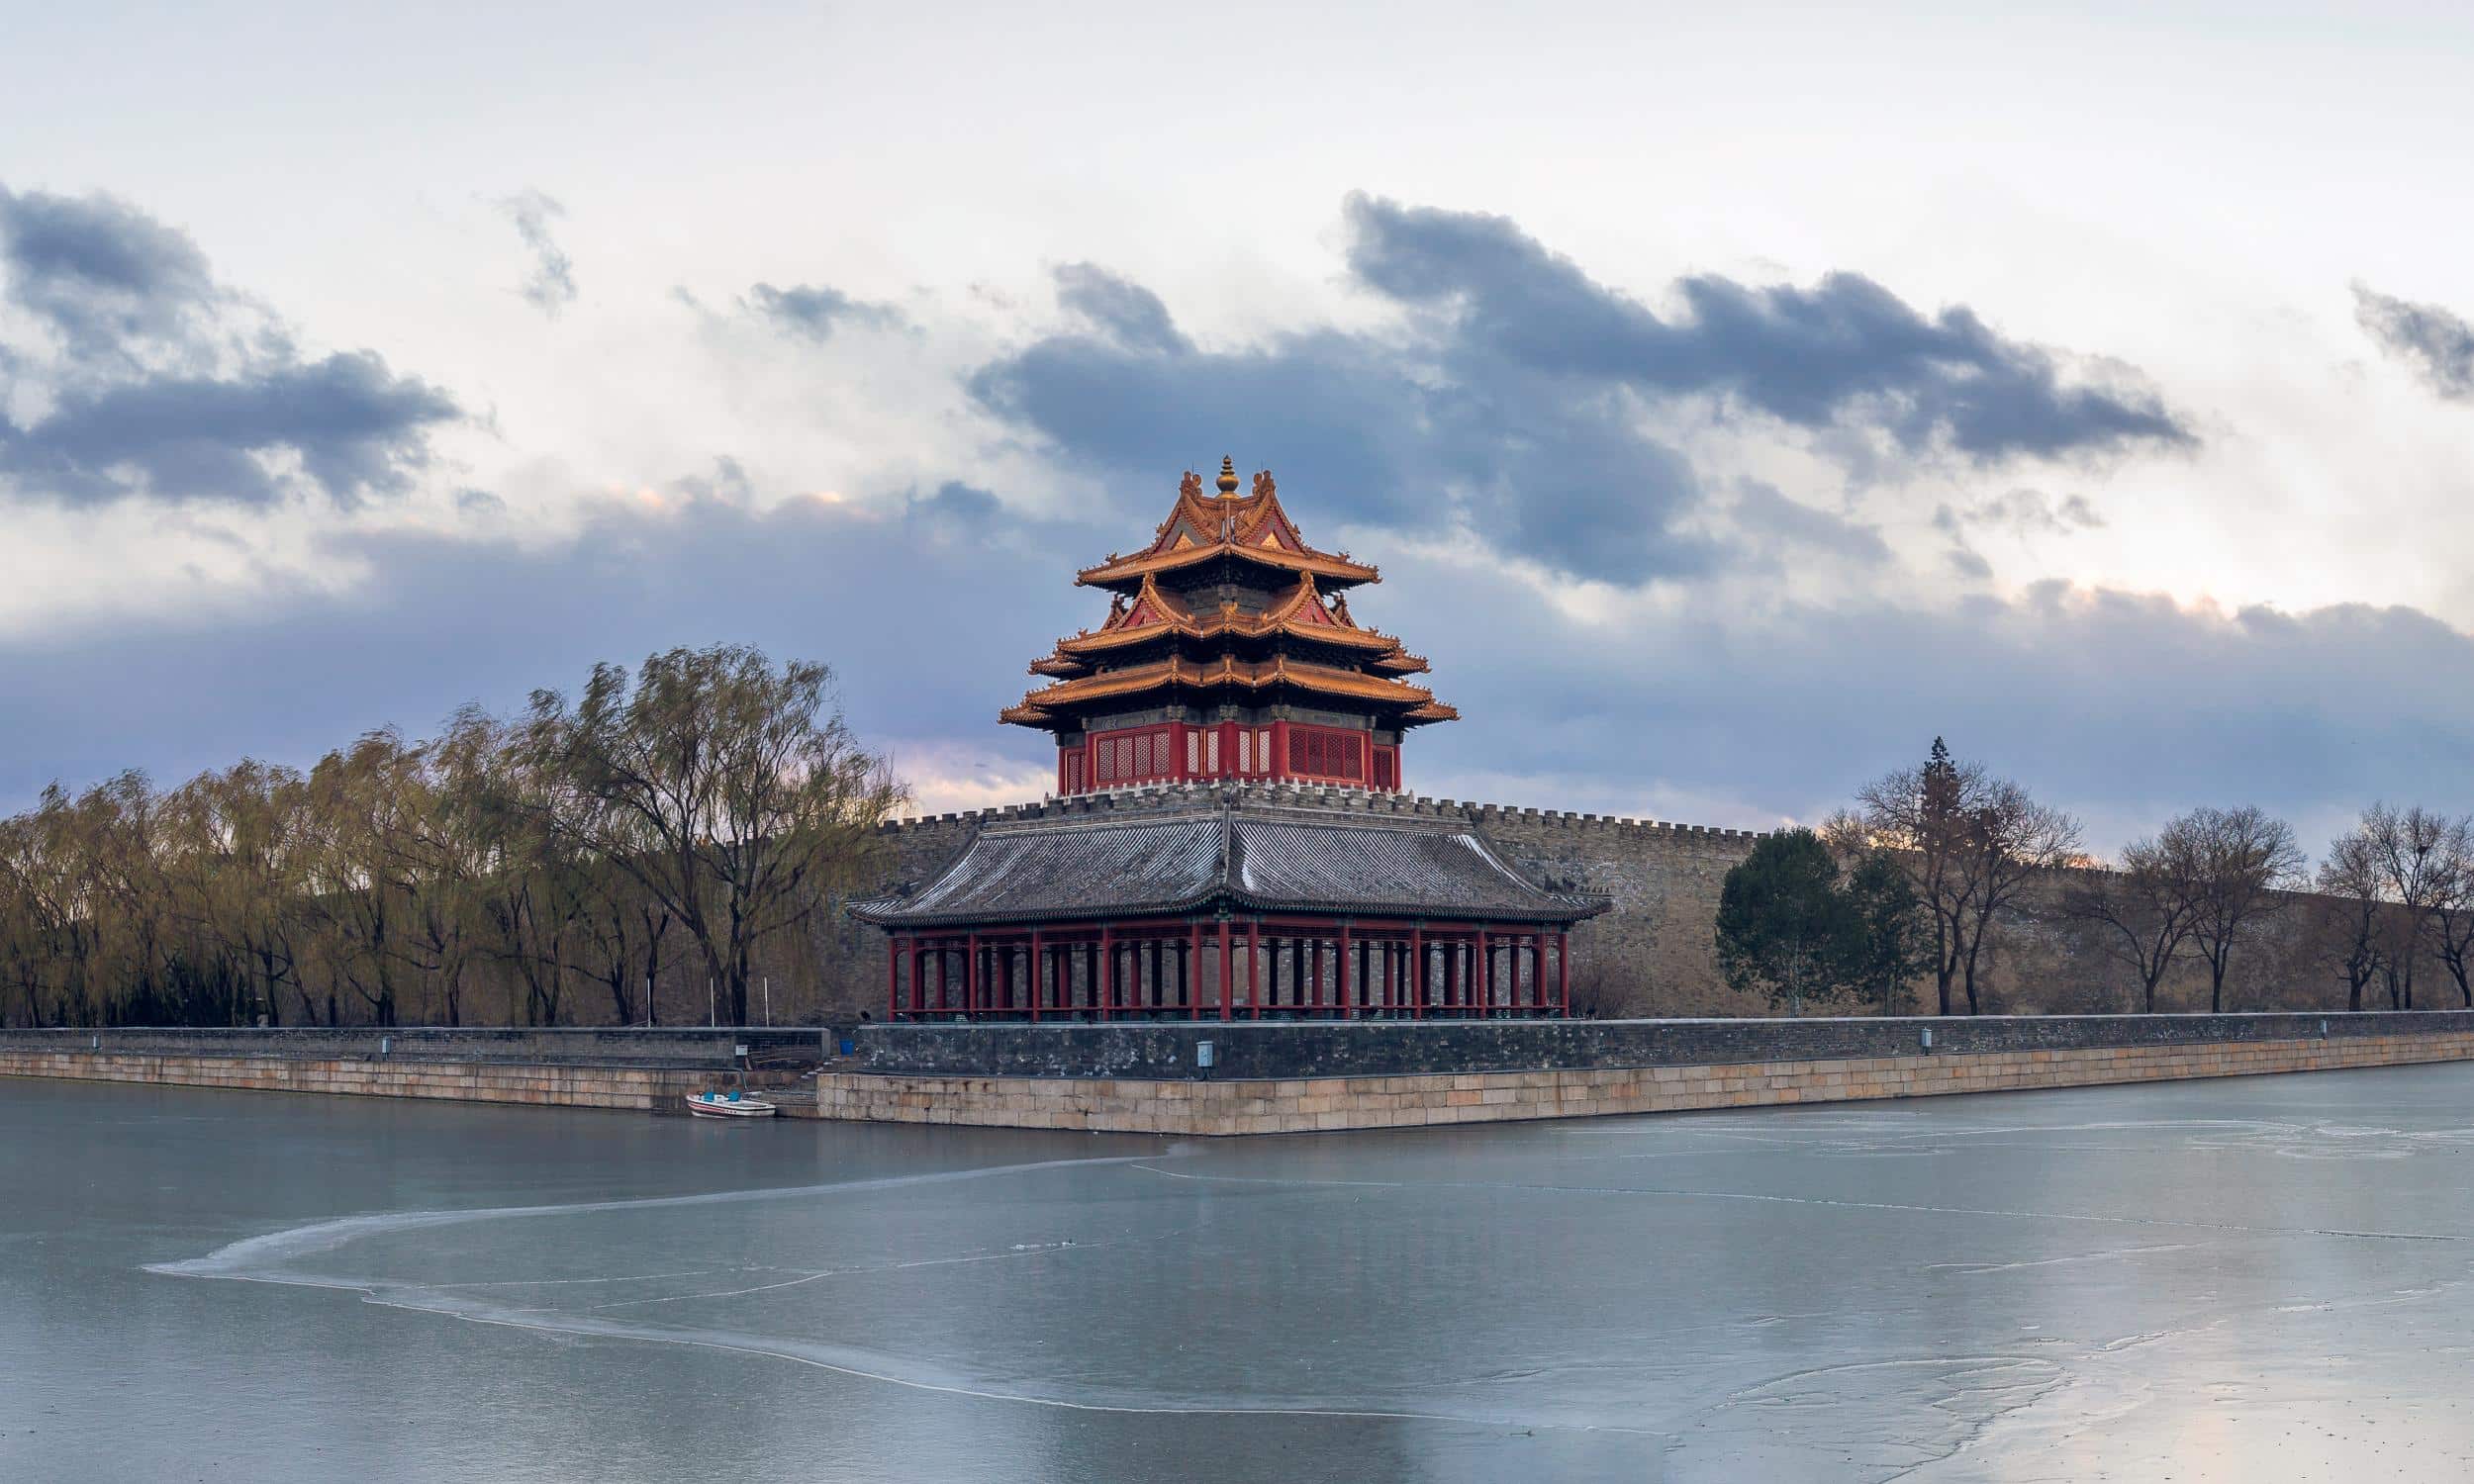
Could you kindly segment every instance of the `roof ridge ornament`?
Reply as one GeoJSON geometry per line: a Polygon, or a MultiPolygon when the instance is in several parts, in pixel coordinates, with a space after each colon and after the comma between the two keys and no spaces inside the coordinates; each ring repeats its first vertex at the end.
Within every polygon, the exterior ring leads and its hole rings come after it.
{"type": "Polygon", "coordinates": [[[1181,499],[1199,500],[1202,496],[1201,476],[1190,470],[1184,473],[1179,492],[1181,499]]]}
{"type": "Polygon", "coordinates": [[[1222,499],[1233,497],[1239,486],[1239,477],[1234,469],[1233,457],[1224,456],[1222,469],[1216,483],[1222,499]]]}
{"type": "Polygon", "coordinates": [[[1254,475],[1251,493],[1253,497],[1258,499],[1275,496],[1276,486],[1272,472],[1265,468],[1254,475]]]}

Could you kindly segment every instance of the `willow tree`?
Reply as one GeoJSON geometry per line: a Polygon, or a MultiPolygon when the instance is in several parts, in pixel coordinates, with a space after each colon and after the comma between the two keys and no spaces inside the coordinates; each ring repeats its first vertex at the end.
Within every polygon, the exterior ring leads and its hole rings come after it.
{"type": "Polygon", "coordinates": [[[624,665],[599,664],[573,703],[556,692],[536,692],[531,700],[529,735],[538,762],[564,773],[585,808],[550,810],[541,815],[550,828],[567,832],[604,865],[628,877],[681,925],[738,1024],[747,1019],[751,959],[757,944],[797,925],[821,902],[841,897],[876,872],[878,827],[904,795],[883,762],[860,748],[830,700],[830,671],[820,663],[793,661],[778,667],[751,646],[719,645],[651,655],[632,674],[624,665]]]}
{"type": "Polygon", "coordinates": [[[328,754],[308,776],[304,905],[318,929],[318,949],[329,986],[329,1022],[337,1023],[336,986],[348,986],[367,1006],[376,1025],[395,1026],[404,1001],[402,969],[412,962],[406,942],[413,890],[404,878],[404,863],[415,851],[420,751],[390,729],[366,732],[350,748],[328,754]]]}

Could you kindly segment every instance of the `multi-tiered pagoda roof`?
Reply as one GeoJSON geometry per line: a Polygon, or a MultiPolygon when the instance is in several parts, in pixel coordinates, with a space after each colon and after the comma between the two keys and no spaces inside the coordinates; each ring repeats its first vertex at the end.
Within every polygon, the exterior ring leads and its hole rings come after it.
{"type": "Polygon", "coordinates": [[[1336,698],[1401,729],[1457,718],[1459,712],[1401,677],[1425,673],[1429,666],[1393,637],[1356,623],[1344,590],[1380,581],[1379,569],[1309,545],[1282,506],[1270,471],[1256,474],[1250,494],[1241,496],[1233,462],[1224,460],[1215,498],[1190,471],[1150,544],[1132,556],[1116,555],[1076,575],[1077,585],[1108,589],[1114,596],[1104,624],[1064,640],[1028,668],[1052,682],[999,713],[1005,722],[1055,731],[1071,731],[1095,709],[1122,710],[1129,700],[1221,699],[1252,708],[1283,699],[1336,698]]]}
{"type": "Polygon", "coordinates": [[[1399,740],[1410,729],[1459,715],[1413,678],[1429,668],[1394,637],[1357,623],[1346,591],[1380,581],[1377,568],[1310,545],[1283,506],[1270,471],[1258,473],[1244,495],[1233,462],[1225,459],[1213,493],[1190,471],[1149,544],[1077,573],[1077,584],[1109,591],[1110,606],[1102,625],[1062,640],[1028,669],[1048,682],[999,713],[1001,721],[1054,733],[1060,749],[1059,791],[1070,793],[1130,784],[1219,778],[1323,782],[1385,789],[1399,788],[1399,740]]]}

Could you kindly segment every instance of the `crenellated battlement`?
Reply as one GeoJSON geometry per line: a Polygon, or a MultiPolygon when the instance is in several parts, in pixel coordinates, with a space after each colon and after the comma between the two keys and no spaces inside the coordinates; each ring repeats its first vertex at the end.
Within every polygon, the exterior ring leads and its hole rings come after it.
{"type": "Polygon", "coordinates": [[[895,819],[881,827],[884,833],[901,836],[1026,821],[1151,812],[1234,799],[1279,806],[1428,818],[1460,818],[1478,825],[1518,825],[1616,835],[1641,835],[1754,842],[1767,832],[1623,816],[1434,797],[1337,786],[1289,784],[1234,784],[1215,782],[1150,785],[1045,797],[1035,801],[895,819]]]}

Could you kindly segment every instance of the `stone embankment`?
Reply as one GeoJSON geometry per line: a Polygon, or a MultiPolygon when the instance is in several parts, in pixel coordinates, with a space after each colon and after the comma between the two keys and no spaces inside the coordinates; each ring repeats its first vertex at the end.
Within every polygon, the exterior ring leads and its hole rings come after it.
{"type": "Polygon", "coordinates": [[[740,1069],[742,1046],[751,1085],[793,1080],[821,1058],[820,1033],[814,1030],[651,1029],[511,1030],[483,1028],[323,1029],[293,1030],[133,1029],[0,1032],[0,1075],[683,1113],[682,1097],[740,1069]]]}
{"type": "Polygon", "coordinates": [[[1094,1027],[878,1027],[860,1034],[866,1071],[833,1071],[817,1078],[816,1117],[1190,1135],[1287,1133],[1751,1107],[2349,1068],[2474,1060],[2474,1012],[2395,1014],[2037,1017],[1964,1020],[1853,1020],[1551,1023],[1454,1022],[1276,1026],[1157,1025],[1094,1027]],[[958,1065],[976,1057],[988,1071],[1044,1061],[1047,1074],[970,1074],[958,1065]],[[1249,1067],[1275,1074],[1228,1076],[1249,1067]]]}
{"type": "MultiPolygon", "coordinates": [[[[872,1026],[859,1031],[861,1070],[827,1069],[783,1108],[794,1117],[1187,1135],[1294,1133],[1781,1105],[2474,1061],[2474,1011],[2311,1015],[2129,1016],[1878,1020],[1217,1024],[1187,1022],[1050,1026],[872,1026]]],[[[751,1085],[800,1085],[824,1051],[817,1031],[0,1031],[0,1075],[678,1112],[681,1096],[739,1067],[744,1045],[751,1085]]]]}

